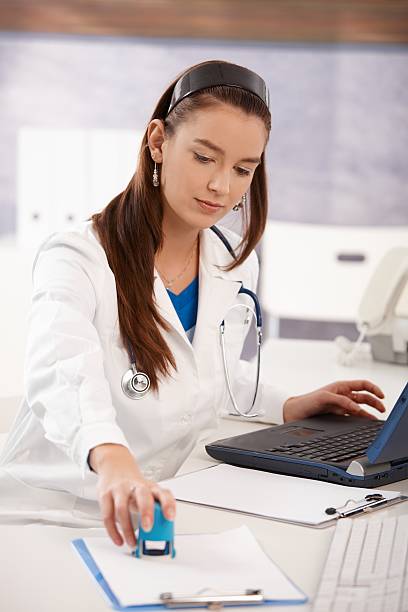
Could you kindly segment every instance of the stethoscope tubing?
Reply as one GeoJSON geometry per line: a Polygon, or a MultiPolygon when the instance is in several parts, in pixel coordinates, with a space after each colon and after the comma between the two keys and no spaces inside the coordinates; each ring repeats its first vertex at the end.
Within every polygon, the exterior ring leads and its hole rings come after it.
{"type": "MultiPolygon", "coordinates": [[[[256,402],[259,388],[260,371],[261,359],[260,355],[262,340],[262,310],[256,293],[242,286],[237,294],[244,294],[249,296],[253,300],[254,308],[244,304],[236,304],[230,307],[230,309],[242,307],[246,308],[249,313],[250,311],[256,323],[257,343],[257,351],[256,384],[251,407],[245,412],[239,409],[232,388],[226,355],[225,338],[225,319],[221,322],[220,329],[221,346],[225,378],[230,398],[232,404],[236,415],[246,418],[254,418],[261,415],[254,413],[250,414],[256,402]]],[[[141,399],[150,391],[150,380],[148,375],[137,370],[135,356],[129,341],[127,348],[130,361],[130,367],[123,376],[121,382],[122,389],[125,395],[131,399],[141,399]]],[[[233,258],[236,259],[235,252],[225,236],[215,225],[209,228],[217,235],[233,258]]]]}
{"type": "Polygon", "coordinates": [[[232,388],[229,372],[226,354],[225,339],[225,318],[221,323],[220,328],[221,348],[223,361],[224,373],[227,385],[229,396],[236,415],[248,419],[259,417],[259,413],[252,413],[258,395],[260,374],[261,358],[262,330],[262,314],[259,301],[255,293],[248,289],[241,287],[239,293],[248,295],[253,300],[255,309],[245,304],[236,304],[231,306],[229,310],[236,308],[244,308],[251,313],[256,324],[257,342],[257,354],[256,377],[254,394],[251,405],[247,411],[243,411],[239,408],[234,394],[232,388]]]}
{"type": "Polygon", "coordinates": [[[262,331],[263,322],[262,319],[262,311],[259,300],[256,293],[242,286],[237,294],[244,294],[249,296],[252,300],[254,302],[255,312],[256,327],[262,331]]]}

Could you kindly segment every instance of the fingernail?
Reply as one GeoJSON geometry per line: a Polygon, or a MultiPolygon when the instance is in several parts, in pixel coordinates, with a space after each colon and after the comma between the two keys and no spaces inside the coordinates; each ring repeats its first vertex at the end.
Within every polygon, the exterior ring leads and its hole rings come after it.
{"type": "Polygon", "coordinates": [[[168,512],[166,513],[169,520],[173,520],[175,516],[175,512],[172,508],[166,511],[168,512]]]}
{"type": "Polygon", "coordinates": [[[142,522],[142,526],[145,532],[146,531],[150,531],[152,527],[152,523],[150,519],[151,518],[144,518],[142,522]]]}

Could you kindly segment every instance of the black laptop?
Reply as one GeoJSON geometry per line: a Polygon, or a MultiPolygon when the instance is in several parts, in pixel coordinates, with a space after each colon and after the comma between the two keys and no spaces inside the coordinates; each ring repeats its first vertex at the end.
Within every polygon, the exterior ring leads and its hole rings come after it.
{"type": "Polygon", "coordinates": [[[233,465],[284,474],[321,480],[345,485],[371,488],[395,482],[408,478],[408,383],[407,383],[386,421],[375,421],[360,417],[326,414],[288,423],[225,439],[206,445],[206,450],[211,457],[233,465]]]}

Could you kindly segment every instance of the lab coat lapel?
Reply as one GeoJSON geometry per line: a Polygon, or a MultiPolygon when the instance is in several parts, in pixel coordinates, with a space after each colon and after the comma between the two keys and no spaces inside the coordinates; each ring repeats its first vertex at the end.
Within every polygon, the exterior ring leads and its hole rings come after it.
{"type": "Polygon", "coordinates": [[[154,281],[154,293],[156,302],[159,312],[166,322],[170,324],[183,338],[191,349],[191,344],[187,336],[180,320],[163,283],[155,268],[154,273],[155,278],[154,281]]]}
{"type": "MultiPolygon", "coordinates": [[[[199,296],[197,319],[193,342],[193,350],[199,350],[208,344],[208,332],[217,330],[229,308],[234,302],[242,284],[235,269],[230,272],[225,272],[218,266],[227,266],[231,261],[231,257],[226,248],[221,241],[209,228],[200,232],[199,296]]],[[[191,350],[191,344],[175,310],[165,287],[156,269],[154,269],[154,292],[157,306],[160,313],[167,322],[178,332],[191,350]]]]}
{"type": "Polygon", "coordinates": [[[229,308],[235,301],[242,284],[235,270],[227,273],[218,267],[228,265],[231,261],[231,257],[219,238],[209,229],[201,232],[200,241],[199,297],[197,319],[193,342],[194,349],[198,351],[208,343],[209,331],[217,331],[229,308]]]}

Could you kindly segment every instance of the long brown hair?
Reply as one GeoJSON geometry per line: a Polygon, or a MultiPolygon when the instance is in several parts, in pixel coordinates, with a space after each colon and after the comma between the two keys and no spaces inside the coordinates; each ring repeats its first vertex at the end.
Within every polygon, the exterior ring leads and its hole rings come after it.
{"type": "MultiPolygon", "coordinates": [[[[136,172],[125,190],[113,199],[100,213],[94,214],[91,218],[116,280],[118,311],[120,332],[124,346],[134,351],[138,370],[145,372],[150,377],[152,390],[158,391],[160,378],[171,375],[171,368],[176,369],[175,359],[164,339],[160,329],[169,331],[169,326],[159,313],[154,298],[154,260],[156,252],[161,249],[163,241],[162,225],[163,207],[161,191],[152,184],[154,164],[150,154],[146,129],[141,145],[136,172]]],[[[267,106],[254,94],[236,87],[216,86],[191,94],[178,103],[166,118],[173,90],[179,76],[162,95],[150,119],[161,119],[164,123],[167,135],[171,136],[182,122],[194,111],[221,103],[229,104],[262,119],[269,135],[271,125],[271,117],[267,106]]],[[[243,236],[237,250],[237,258],[225,269],[230,270],[244,262],[261,238],[267,218],[267,189],[264,152],[252,178],[250,190],[250,214],[243,207],[243,236]]]]}

